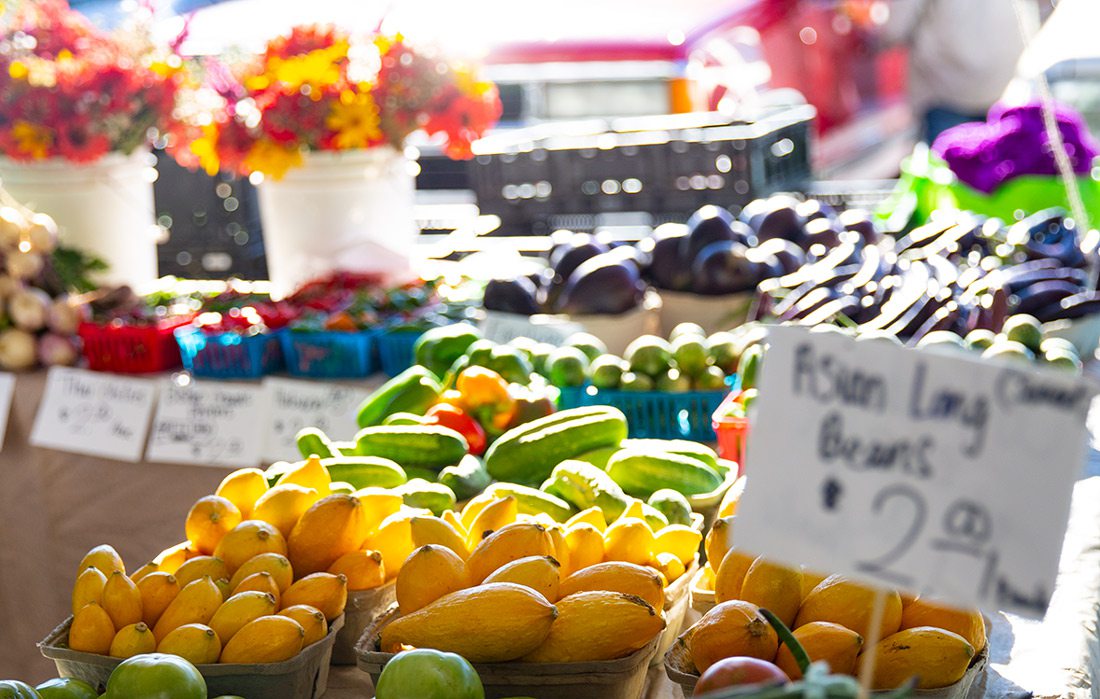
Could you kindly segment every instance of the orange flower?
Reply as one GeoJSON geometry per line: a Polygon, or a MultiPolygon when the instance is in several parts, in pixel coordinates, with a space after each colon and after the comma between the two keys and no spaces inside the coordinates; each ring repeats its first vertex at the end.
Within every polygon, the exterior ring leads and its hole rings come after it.
{"type": "Polygon", "coordinates": [[[382,136],[379,126],[379,115],[377,106],[368,91],[356,93],[346,89],[341,93],[339,101],[333,104],[331,111],[326,121],[326,126],[335,133],[333,143],[340,149],[365,148],[380,141],[382,136]]]}

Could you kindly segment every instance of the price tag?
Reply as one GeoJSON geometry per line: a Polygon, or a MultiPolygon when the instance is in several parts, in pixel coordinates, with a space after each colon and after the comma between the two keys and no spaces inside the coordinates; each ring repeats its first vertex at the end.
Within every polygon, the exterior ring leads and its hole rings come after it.
{"type": "Polygon", "coordinates": [[[1087,448],[1086,419],[1094,388],[1078,377],[1025,365],[982,361],[963,355],[910,350],[879,342],[857,342],[844,336],[780,327],[771,330],[748,447],[749,478],[734,533],[738,546],[812,569],[853,575],[886,587],[895,587],[957,603],[1042,618],[1053,590],[1074,483],[1085,461],[1087,448]]]}
{"type": "Polygon", "coordinates": [[[140,461],[144,446],[156,390],[155,382],[145,379],[121,377],[65,367],[54,367],[49,370],[45,392],[33,426],[30,441],[35,446],[132,462],[140,461]]]}
{"type": "Polygon", "coordinates": [[[505,343],[520,337],[526,337],[539,342],[544,342],[555,345],[561,345],[569,336],[584,330],[580,324],[563,320],[549,316],[524,316],[517,314],[488,311],[479,326],[484,337],[499,343],[505,343]]]}
{"type": "Polygon", "coordinates": [[[264,459],[271,461],[300,459],[300,455],[295,439],[298,432],[305,427],[316,427],[334,440],[351,440],[359,428],[356,419],[359,406],[369,394],[368,390],[357,387],[275,378],[268,378],[263,382],[269,411],[265,432],[264,459]]]}
{"type": "Polygon", "coordinates": [[[0,450],[2,450],[5,438],[15,386],[16,378],[14,374],[5,372],[0,372],[0,450]]]}
{"type": "Polygon", "coordinates": [[[217,466],[248,467],[257,465],[260,461],[265,409],[262,387],[252,385],[189,381],[182,384],[169,380],[162,386],[153,425],[147,457],[149,461],[217,466]]]}

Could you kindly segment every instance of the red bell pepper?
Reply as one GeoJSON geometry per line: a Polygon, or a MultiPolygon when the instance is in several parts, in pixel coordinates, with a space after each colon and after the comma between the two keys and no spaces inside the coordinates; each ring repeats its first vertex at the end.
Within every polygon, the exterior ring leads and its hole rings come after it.
{"type": "Polygon", "coordinates": [[[469,446],[469,453],[479,456],[487,449],[487,436],[485,431],[477,421],[456,406],[446,403],[437,403],[428,410],[425,416],[425,423],[430,424],[435,424],[452,429],[463,435],[469,446]]]}

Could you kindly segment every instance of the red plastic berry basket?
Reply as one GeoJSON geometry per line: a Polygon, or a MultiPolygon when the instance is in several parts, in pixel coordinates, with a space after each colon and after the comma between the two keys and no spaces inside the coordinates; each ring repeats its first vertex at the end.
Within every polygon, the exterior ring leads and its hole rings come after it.
{"type": "Polygon", "coordinates": [[[193,317],[189,315],[170,318],[148,326],[118,325],[90,322],[82,322],[77,331],[83,343],[83,354],[90,369],[97,371],[130,374],[153,373],[167,371],[182,366],[180,351],[173,334],[175,329],[192,321],[193,317]]]}
{"type": "Polygon", "coordinates": [[[729,409],[739,393],[734,390],[725,398],[712,416],[712,424],[717,437],[717,450],[720,457],[737,463],[739,467],[739,475],[745,474],[745,448],[749,431],[749,420],[745,417],[739,417],[729,414],[729,409]]]}

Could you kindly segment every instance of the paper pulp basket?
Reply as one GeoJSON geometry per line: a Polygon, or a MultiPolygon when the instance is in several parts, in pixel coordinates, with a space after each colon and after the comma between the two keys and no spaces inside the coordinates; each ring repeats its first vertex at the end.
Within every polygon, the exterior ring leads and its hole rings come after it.
{"type": "MultiPolygon", "coordinates": [[[[251,699],[321,699],[327,688],[328,674],[333,645],[345,621],[342,616],[332,621],[326,637],[302,650],[298,655],[284,662],[263,664],[213,664],[196,666],[208,684],[208,696],[237,695],[251,699]]],[[[102,693],[112,672],[123,660],[101,655],[70,650],[66,645],[72,616],[53,630],[38,646],[43,656],[54,661],[60,677],[84,680],[102,693]]]]}
{"type": "MultiPolygon", "coordinates": [[[[565,663],[529,663],[515,662],[474,664],[484,686],[486,699],[503,699],[509,697],[530,697],[534,699],[638,699],[642,694],[650,661],[655,655],[661,636],[659,633],[642,649],[624,658],[608,661],[565,663]]],[[[385,666],[396,654],[378,651],[378,643],[382,629],[398,615],[396,604],[364,633],[357,650],[359,668],[370,675],[375,685],[385,666]]],[[[477,633],[477,628],[471,628],[469,633],[477,633]]]]}
{"type": "Polygon", "coordinates": [[[344,614],[344,626],[338,633],[332,653],[332,665],[355,665],[357,661],[356,646],[364,631],[396,603],[396,581],[394,580],[374,589],[349,592],[344,614]]]}

